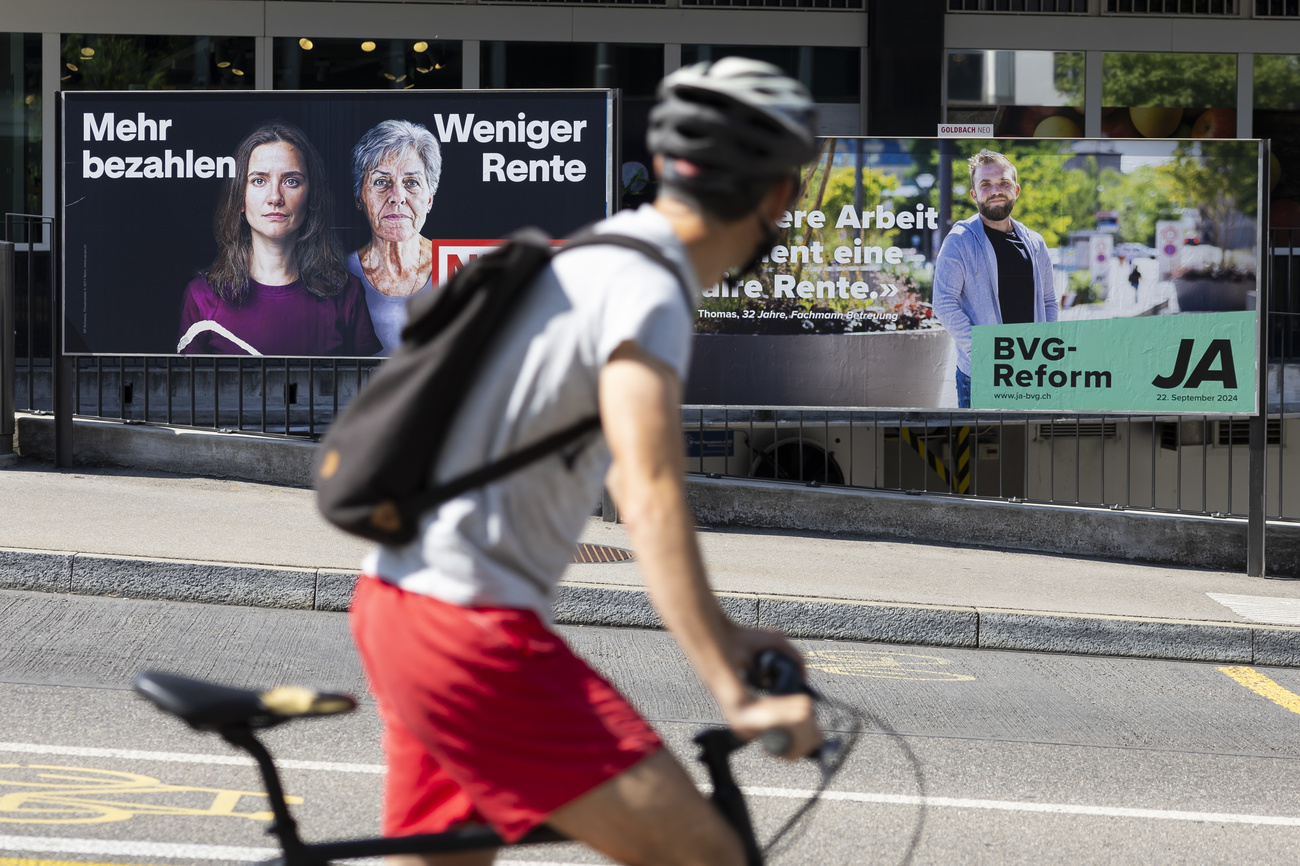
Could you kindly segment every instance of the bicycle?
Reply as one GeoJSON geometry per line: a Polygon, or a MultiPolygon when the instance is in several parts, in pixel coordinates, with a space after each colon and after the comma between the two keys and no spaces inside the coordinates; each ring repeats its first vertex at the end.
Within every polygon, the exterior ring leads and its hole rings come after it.
{"type": "MultiPolygon", "coordinates": [[[[255,733],[299,718],[342,714],[356,709],[357,701],[347,694],[318,692],[300,687],[282,686],[265,692],[231,687],[167,673],[147,671],[135,676],[135,691],[199,732],[214,732],[252,757],[260,772],[274,819],[267,831],[277,839],[282,855],[261,866],[323,866],[331,861],[399,854],[442,854],[508,846],[490,827],[472,826],[434,834],[368,838],[312,843],[303,843],[286,800],[275,762],[255,733]]],[[[821,763],[824,779],[819,789],[777,832],[765,850],[758,844],[743,794],[731,772],[730,755],[745,745],[729,728],[707,728],[693,738],[713,785],[711,800],[742,839],[748,866],[763,866],[765,855],[808,812],[852,749],[858,733],[852,732],[842,739],[830,739],[809,757],[821,763]]],[[[826,700],[805,683],[799,668],[791,659],[770,649],[758,654],[748,677],[754,687],[775,695],[805,693],[820,703],[826,700]]],[[[757,738],[766,750],[777,756],[790,749],[789,732],[773,728],[757,738]]],[[[511,845],[573,841],[543,824],[511,845]]]]}

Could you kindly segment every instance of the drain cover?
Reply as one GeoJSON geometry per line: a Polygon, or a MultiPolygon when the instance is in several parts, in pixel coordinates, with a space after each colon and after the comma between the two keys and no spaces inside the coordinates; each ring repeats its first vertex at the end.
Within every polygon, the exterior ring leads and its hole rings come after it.
{"type": "Polygon", "coordinates": [[[632,551],[601,545],[580,543],[577,546],[572,559],[573,563],[622,562],[633,559],[632,551]]]}

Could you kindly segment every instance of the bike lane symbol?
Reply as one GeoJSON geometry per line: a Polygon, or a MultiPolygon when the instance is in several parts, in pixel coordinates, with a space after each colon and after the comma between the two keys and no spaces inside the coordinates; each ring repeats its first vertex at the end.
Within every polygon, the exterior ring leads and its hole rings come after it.
{"type": "MultiPolygon", "coordinates": [[[[265,804],[267,795],[262,792],[168,784],[144,774],[80,767],[31,764],[0,764],[0,823],[23,824],[89,824],[117,822],[148,815],[164,816],[225,817],[268,822],[274,817],[269,810],[240,811],[239,806],[244,798],[258,798],[265,804]]],[[[285,796],[287,804],[298,805],[304,801],[300,796],[285,796]]]]}

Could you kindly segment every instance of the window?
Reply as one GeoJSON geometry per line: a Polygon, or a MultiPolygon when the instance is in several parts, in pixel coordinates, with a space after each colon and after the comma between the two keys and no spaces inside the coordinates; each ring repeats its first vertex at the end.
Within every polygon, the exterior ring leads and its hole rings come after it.
{"type": "Polygon", "coordinates": [[[1300,228],[1300,55],[1260,55],[1254,57],[1253,137],[1271,139],[1270,192],[1270,225],[1277,228],[1300,228]]]}
{"type": "Polygon", "coordinates": [[[384,39],[294,38],[278,37],[273,43],[274,88],[279,90],[352,89],[459,89],[462,85],[462,55],[460,42],[419,39],[384,39]]]}
{"type": "Polygon", "coordinates": [[[682,45],[682,61],[684,65],[719,59],[726,56],[741,56],[765,61],[780,67],[807,87],[817,103],[860,103],[860,48],[788,46],[682,45]]]}
{"type": "Polygon", "coordinates": [[[947,61],[947,121],[951,123],[993,123],[995,136],[1081,137],[1083,132],[1084,74],[1084,54],[1079,52],[1022,51],[949,51],[947,61]]]}
{"type": "Polygon", "coordinates": [[[1181,16],[1238,16],[1238,0],[1106,0],[1105,13],[1112,14],[1181,16]]]}
{"type": "Polygon", "coordinates": [[[949,0],[949,11],[983,12],[1040,13],[1064,13],[1083,14],[1087,12],[1087,0],[949,0]]]}
{"type": "Polygon", "coordinates": [[[1102,136],[1108,137],[1236,138],[1236,56],[1228,54],[1117,53],[1108,52],[1103,55],[1102,110],[1102,136]]]}
{"type": "Polygon", "coordinates": [[[64,34],[61,47],[62,70],[60,90],[214,90],[254,88],[254,41],[251,37],[98,35],[64,34]]]}
{"type": "Polygon", "coordinates": [[[704,7],[710,6],[735,7],[797,8],[801,9],[822,8],[863,9],[863,0],[681,0],[682,6],[691,6],[704,7]]]}
{"type": "Polygon", "coordinates": [[[608,87],[622,89],[622,132],[621,149],[622,207],[632,207],[653,199],[655,190],[645,138],[656,88],[664,73],[663,48],[658,44],[600,43],[484,42],[481,47],[481,84],[489,88],[559,88],[608,87]]]}
{"type": "Polygon", "coordinates": [[[1300,17],[1300,0],[1255,0],[1255,17],[1270,17],[1289,18],[1300,17]]]}
{"type": "Polygon", "coordinates": [[[5,213],[41,214],[41,164],[42,122],[41,41],[40,34],[0,33],[0,98],[4,105],[3,120],[0,124],[0,205],[5,213]]]}

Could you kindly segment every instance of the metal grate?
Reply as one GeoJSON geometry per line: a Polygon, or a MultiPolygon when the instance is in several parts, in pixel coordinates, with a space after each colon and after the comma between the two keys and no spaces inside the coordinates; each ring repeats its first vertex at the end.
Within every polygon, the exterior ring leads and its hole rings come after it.
{"type": "Polygon", "coordinates": [[[1117,435],[1117,426],[1115,421],[1083,420],[1077,421],[1071,420],[1059,420],[1037,426],[1039,440],[1085,438],[1101,438],[1114,439],[1117,435]]]}
{"type": "Polygon", "coordinates": [[[963,12],[1043,13],[1062,14],[1087,14],[1087,0],[949,0],[948,11],[963,12]]]}
{"type": "Polygon", "coordinates": [[[572,559],[573,563],[604,563],[629,561],[633,559],[633,553],[627,550],[601,545],[581,543],[577,545],[572,559]]]}
{"type": "MultiPolygon", "coordinates": [[[[1235,419],[1218,421],[1215,441],[1218,446],[1245,446],[1249,440],[1249,429],[1250,421],[1246,419],[1235,419]]],[[[1281,418],[1271,418],[1266,421],[1266,445],[1281,445],[1281,418]]]]}
{"type": "Polygon", "coordinates": [[[1254,14],[1255,18],[1300,18],[1300,0],[1256,0],[1254,14]]]}
{"type": "Polygon", "coordinates": [[[1183,16],[1201,17],[1205,16],[1234,17],[1239,14],[1238,0],[1106,0],[1105,13],[1124,15],[1183,16]]]}

